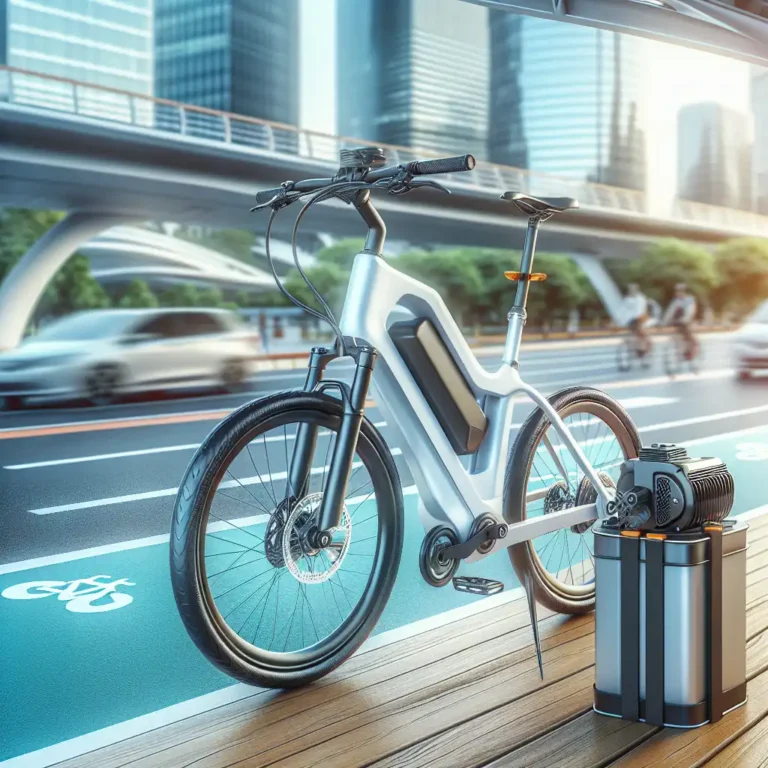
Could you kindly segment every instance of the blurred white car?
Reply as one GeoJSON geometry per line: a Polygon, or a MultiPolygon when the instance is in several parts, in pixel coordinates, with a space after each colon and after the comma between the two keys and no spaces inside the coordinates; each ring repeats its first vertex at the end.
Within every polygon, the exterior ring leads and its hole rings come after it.
{"type": "Polygon", "coordinates": [[[76,313],[47,326],[37,335],[27,338],[18,348],[0,355],[0,396],[7,407],[16,407],[28,400],[82,397],[97,405],[109,404],[124,393],[167,389],[191,385],[223,387],[233,392],[252,374],[254,358],[262,352],[258,331],[246,325],[232,312],[214,309],[160,309],[155,310],[101,310],[76,313]]]}
{"type": "Polygon", "coordinates": [[[755,371],[768,369],[768,301],[764,301],[758,308],[747,320],[746,323],[734,334],[734,364],[740,379],[750,379],[755,371]]]}

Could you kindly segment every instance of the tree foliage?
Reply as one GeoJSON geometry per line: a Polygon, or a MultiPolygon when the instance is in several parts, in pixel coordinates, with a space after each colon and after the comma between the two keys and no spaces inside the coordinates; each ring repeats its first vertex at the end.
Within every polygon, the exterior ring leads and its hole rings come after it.
{"type": "Polygon", "coordinates": [[[317,253],[316,258],[317,262],[321,264],[329,264],[334,265],[346,272],[350,272],[354,258],[364,247],[364,241],[361,239],[351,238],[339,241],[329,246],[323,248],[317,253]]]}
{"type": "Polygon", "coordinates": [[[151,308],[155,308],[159,306],[159,302],[157,297],[152,291],[145,281],[136,279],[131,282],[123,293],[118,302],[119,307],[128,309],[151,308]]]}
{"type": "Polygon", "coordinates": [[[758,303],[768,298],[768,240],[756,238],[739,238],[724,243],[715,250],[715,259],[721,287],[717,293],[717,304],[719,309],[737,310],[740,314],[754,309],[758,303]]]}
{"type": "Polygon", "coordinates": [[[707,304],[710,296],[719,283],[719,277],[713,254],[702,246],[674,239],[662,239],[648,246],[638,258],[624,262],[620,265],[613,264],[613,273],[622,288],[633,282],[638,284],[646,295],[664,305],[670,302],[674,294],[674,286],[678,283],[686,283],[701,304],[707,304]]]}

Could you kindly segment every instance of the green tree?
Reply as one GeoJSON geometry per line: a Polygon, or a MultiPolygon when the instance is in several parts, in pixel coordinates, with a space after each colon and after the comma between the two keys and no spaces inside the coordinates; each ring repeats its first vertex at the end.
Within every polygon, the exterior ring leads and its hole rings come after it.
{"type": "Polygon", "coordinates": [[[665,305],[673,298],[675,283],[685,282],[701,304],[707,303],[712,292],[719,285],[719,277],[713,254],[702,246],[675,239],[662,239],[648,246],[638,258],[622,264],[611,264],[611,271],[623,289],[627,283],[636,282],[646,295],[665,305]]]}
{"type": "MultiPolygon", "coordinates": [[[[319,263],[314,266],[304,270],[309,280],[328,304],[337,317],[342,307],[349,275],[337,265],[330,263],[319,263]]],[[[284,285],[289,292],[305,304],[316,309],[321,310],[319,303],[295,268],[287,275],[284,285]]]]}
{"type": "Polygon", "coordinates": [[[768,240],[757,238],[739,238],[722,243],[715,251],[715,259],[721,287],[715,295],[717,309],[729,309],[740,314],[750,311],[761,301],[768,298],[768,240]]]}
{"type": "Polygon", "coordinates": [[[17,261],[53,226],[63,218],[63,214],[51,211],[8,208],[0,211],[0,282],[4,278],[17,261]]]}
{"type": "Polygon", "coordinates": [[[536,255],[534,270],[548,275],[545,282],[532,284],[529,291],[529,314],[537,325],[553,318],[563,318],[572,310],[594,310],[601,306],[599,299],[586,276],[574,261],[564,255],[541,253],[536,255]]]}
{"type": "Polygon", "coordinates": [[[176,284],[161,294],[160,299],[161,305],[165,307],[193,307],[200,306],[200,292],[195,285],[188,284],[176,284]]]}
{"type": "MultiPolygon", "coordinates": [[[[80,254],[73,254],[62,266],[47,286],[36,312],[37,317],[51,314],[59,316],[75,311],[109,307],[109,298],[101,286],[92,276],[88,259],[80,254]]],[[[6,209],[0,212],[0,280],[4,279],[20,258],[53,226],[63,218],[63,214],[46,210],[6,209]]]]}
{"type": "Polygon", "coordinates": [[[193,235],[187,228],[182,228],[177,231],[177,237],[200,245],[221,253],[238,259],[245,262],[253,261],[251,250],[255,243],[255,233],[246,230],[224,229],[216,229],[199,236],[193,235]]]}
{"type": "Polygon", "coordinates": [[[109,308],[111,301],[104,290],[91,274],[89,260],[84,256],[77,253],[70,257],[53,278],[45,292],[41,304],[45,312],[59,316],[82,310],[109,308]]]}
{"type": "Polygon", "coordinates": [[[474,319],[475,308],[483,294],[483,284],[480,273],[473,259],[469,258],[464,249],[445,251],[413,252],[403,254],[392,263],[398,269],[433,287],[438,291],[460,325],[474,319]]]}
{"type": "Polygon", "coordinates": [[[354,257],[364,248],[364,241],[360,239],[351,238],[342,240],[330,246],[324,247],[317,253],[316,258],[318,263],[335,265],[348,274],[351,270],[354,257]]]}
{"type": "Polygon", "coordinates": [[[145,281],[136,279],[131,282],[119,300],[118,306],[122,308],[155,308],[159,306],[159,302],[157,297],[152,291],[145,281]]]}
{"type": "Polygon", "coordinates": [[[219,288],[213,287],[207,287],[200,290],[198,296],[198,302],[197,306],[212,308],[219,307],[224,300],[222,292],[219,288]]]}

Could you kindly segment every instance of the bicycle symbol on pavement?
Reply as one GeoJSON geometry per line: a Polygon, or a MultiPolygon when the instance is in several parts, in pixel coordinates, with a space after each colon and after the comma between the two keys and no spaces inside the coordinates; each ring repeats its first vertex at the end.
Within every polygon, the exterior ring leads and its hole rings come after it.
{"type": "Polygon", "coordinates": [[[17,584],[6,588],[0,595],[6,599],[19,600],[32,600],[57,595],[59,601],[66,601],[66,610],[76,613],[92,613],[105,612],[127,606],[134,600],[132,595],[118,591],[118,587],[136,586],[133,582],[123,579],[112,580],[110,575],[98,575],[89,578],[66,581],[34,581],[17,584]]]}
{"type": "Polygon", "coordinates": [[[764,461],[768,460],[768,444],[758,443],[741,443],[737,445],[736,459],[744,461],[764,461]]]}

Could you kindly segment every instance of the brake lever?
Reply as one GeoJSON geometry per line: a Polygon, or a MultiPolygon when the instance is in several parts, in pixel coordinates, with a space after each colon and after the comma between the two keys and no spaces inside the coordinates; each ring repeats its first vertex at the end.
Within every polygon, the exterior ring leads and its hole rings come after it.
{"type": "Polygon", "coordinates": [[[289,205],[301,195],[297,192],[294,196],[289,198],[289,193],[293,190],[294,181],[287,181],[282,183],[280,191],[268,201],[257,205],[251,208],[249,212],[255,212],[269,207],[278,210],[289,205]]]}
{"type": "Polygon", "coordinates": [[[410,182],[410,186],[413,188],[422,187],[430,187],[446,193],[447,194],[451,194],[451,190],[441,184],[437,182],[432,180],[422,179],[415,179],[410,182]]]}

